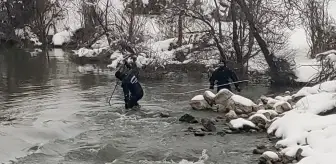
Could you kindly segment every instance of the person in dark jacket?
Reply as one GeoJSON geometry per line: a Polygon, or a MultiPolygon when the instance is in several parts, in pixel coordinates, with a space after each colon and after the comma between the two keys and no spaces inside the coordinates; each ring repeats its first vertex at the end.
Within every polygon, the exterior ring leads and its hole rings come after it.
{"type": "Polygon", "coordinates": [[[116,72],[115,75],[118,79],[122,81],[121,87],[123,88],[125,105],[125,109],[136,108],[140,108],[140,106],[138,103],[139,100],[142,99],[144,93],[143,92],[142,86],[140,84],[135,74],[134,70],[130,70],[126,72],[123,72],[119,70],[119,71],[116,72]]]}
{"type": "MultiPolygon", "coordinates": [[[[221,89],[225,89],[224,88],[229,90],[232,91],[231,88],[230,84],[228,84],[227,83],[230,83],[230,78],[232,81],[233,82],[237,82],[238,80],[237,76],[233,70],[229,69],[224,61],[221,61],[220,67],[216,69],[212,74],[209,80],[210,84],[210,88],[208,89],[214,89],[215,81],[217,85],[217,91],[218,93],[221,89]]],[[[237,91],[240,92],[241,90],[238,83],[233,84],[235,85],[237,91]]]]}

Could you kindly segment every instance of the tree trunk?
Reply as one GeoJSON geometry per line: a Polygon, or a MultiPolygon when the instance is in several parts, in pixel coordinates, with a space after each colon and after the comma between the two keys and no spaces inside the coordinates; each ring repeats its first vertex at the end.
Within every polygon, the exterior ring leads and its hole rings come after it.
{"type": "Polygon", "coordinates": [[[180,11],[178,21],[178,39],[177,44],[180,48],[182,46],[183,42],[183,18],[184,12],[182,11],[180,11]]]}
{"type": "Polygon", "coordinates": [[[274,59],[274,55],[270,53],[270,52],[266,43],[262,38],[259,33],[255,25],[254,20],[254,19],[247,6],[245,1],[243,0],[236,0],[236,1],[239,5],[244,13],[251,29],[254,37],[258,43],[260,48],[263,53],[267,63],[270,69],[270,75],[273,83],[274,82],[276,83],[280,80],[279,75],[278,68],[273,60],[274,59]]]}
{"type": "Polygon", "coordinates": [[[222,25],[221,22],[221,18],[219,10],[219,6],[218,5],[217,0],[214,0],[214,2],[216,7],[216,11],[218,16],[218,20],[219,32],[219,38],[220,42],[223,42],[222,25]]]}
{"type": "Polygon", "coordinates": [[[238,32],[237,19],[237,14],[235,8],[236,4],[235,1],[232,1],[231,4],[231,9],[232,13],[231,14],[233,25],[233,37],[232,42],[234,49],[236,53],[236,57],[237,63],[238,64],[240,68],[239,68],[240,70],[243,64],[242,56],[242,52],[240,48],[238,32]]]}
{"type": "Polygon", "coordinates": [[[132,8],[130,20],[129,29],[129,33],[128,40],[130,43],[134,43],[133,35],[134,35],[133,27],[135,22],[135,0],[132,0],[131,8],[132,8]]]}

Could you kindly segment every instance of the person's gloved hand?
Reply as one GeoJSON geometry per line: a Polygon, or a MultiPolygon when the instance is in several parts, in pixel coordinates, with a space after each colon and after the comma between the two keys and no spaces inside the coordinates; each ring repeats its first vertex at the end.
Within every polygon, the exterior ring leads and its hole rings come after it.
{"type": "Polygon", "coordinates": [[[214,89],[214,86],[210,86],[209,89],[214,89]]]}
{"type": "Polygon", "coordinates": [[[241,89],[238,87],[236,87],[236,90],[239,92],[241,92],[241,89]]]}

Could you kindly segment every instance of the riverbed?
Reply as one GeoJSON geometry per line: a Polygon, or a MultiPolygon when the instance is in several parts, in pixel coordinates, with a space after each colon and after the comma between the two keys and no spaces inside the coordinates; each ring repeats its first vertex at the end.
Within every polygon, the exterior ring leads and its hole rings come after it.
{"type": "MultiPolygon", "coordinates": [[[[158,163],[178,163],[184,161],[197,162],[202,155],[202,151],[209,157],[204,163],[238,164],[257,163],[259,155],[253,155],[252,150],[259,144],[264,144],[269,142],[265,134],[256,134],[248,133],[244,134],[210,135],[203,137],[197,137],[183,131],[191,125],[178,122],[179,117],[186,113],[199,117],[209,118],[221,115],[217,113],[194,111],[190,109],[189,100],[194,96],[203,92],[201,91],[190,94],[171,94],[206,88],[208,84],[207,79],[188,77],[176,80],[154,81],[142,80],[145,94],[140,103],[142,107],[140,112],[129,114],[123,112],[123,101],[122,90],[118,87],[112,98],[111,106],[106,102],[116,83],[113,71],[108,69],[105,65],[79,65],[69,61],[65,52],[60,49],[53,49],[47,53],[33,54],[9,50],[0,52],[0,116],[10,116],[13,120],[0,122],[0,164],[11,160],[15,163],[24,164],[59,164],[86,164],[115,163],[119,164],[158,163]],[[159,117],[161,112],[169,113],[171,117],[165,118],[159,117]]],[[[243,88],[242,95],[255,100],[263,94],[274,92],[275,91],[263,85],[252,85],[243,88]]]]}

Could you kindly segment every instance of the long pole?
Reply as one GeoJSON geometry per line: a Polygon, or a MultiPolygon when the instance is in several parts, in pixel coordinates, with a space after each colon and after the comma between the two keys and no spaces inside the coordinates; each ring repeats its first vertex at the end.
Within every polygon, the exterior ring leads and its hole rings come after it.
{"type": "Polygon", "coordinates": [[[111,102],[112,96],[113,96],[116,89],[118,85],[118,84],[117,82],[112,93],[110,97],[108,102],[110,106],[111,106],[110,100],[111,102]]]}

